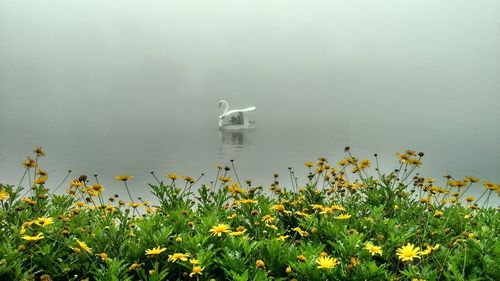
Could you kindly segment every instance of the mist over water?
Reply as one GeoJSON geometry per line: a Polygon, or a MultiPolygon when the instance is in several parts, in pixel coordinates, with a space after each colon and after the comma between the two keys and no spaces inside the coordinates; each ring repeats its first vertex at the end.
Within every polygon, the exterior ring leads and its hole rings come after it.
{"type": "Polygon", "coordinates": [[[201,182],[208,182],[215,177],[215,163],[229,164],[234,158],[239,177],[265,186],[272,182],[273,173],[278,172],[283,185],[289,185],[288,167],[293,167],[303,184],[307,178],[304,162],[325,156],[335,163],[343,157],[343,146],[350,145],[356,157],[373,159],[372,154],[379,153],[382,172],[398,168],[395,152],[409,148],[425,152],[421,175],[441,179],[446,173],[458,178],[470,175],[496,182],[500,182],[500,3],[496,1],[388,1],[379,1],[174,1],[0,1],[0,182],[16,184],[24,171],[20,164],[35,146],[43,146],[48,154],[40,163],[49,173],[49,185],[57,185],[70,168],[73,176],[98,174],[109,192],[124,194],[123,187],[112,177],[126,173],[135,176],[131,183],[133,195],[148,198],[146,183],[155,181],[148,172],[154,170],[159,177],[168,171],[196,177],[204,171],[207,175],[201,182]],[[258,107],[250,116],[258,124],[254,131],[221,134],[217,128],[220,99],[227,99],[231,108],[258,107]]]}

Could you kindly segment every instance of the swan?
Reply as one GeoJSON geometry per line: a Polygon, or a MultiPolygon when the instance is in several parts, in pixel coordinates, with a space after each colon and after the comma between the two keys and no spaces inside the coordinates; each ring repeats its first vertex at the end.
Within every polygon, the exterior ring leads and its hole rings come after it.
{"type": "Polygon", "coordinates": [[[247,112],[255,111],[256,107],[254,106],[242,109],[237,109],[229,110],[229,103],[225,100],[220,100],[218,103],[219,108],[224,105],[225,107],[223,113],[219,117],[219,127],[229,129],[238,129],[249,128],[253,123],[249,121],[246,117],[247,112]],[[231,115],[231,119],[228,124],[224,124],[225,119],[230,117],[231,115]]]}

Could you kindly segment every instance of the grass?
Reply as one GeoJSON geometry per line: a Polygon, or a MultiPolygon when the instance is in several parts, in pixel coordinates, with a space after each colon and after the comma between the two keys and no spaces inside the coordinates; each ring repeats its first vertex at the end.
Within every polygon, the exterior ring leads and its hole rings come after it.
{"type": "MultiPolygon", "coordinates": [[[[104,200],[105,189],[96,178],[92,182],[85,176],[69,181],[66,195],[57,195],[53,192],[60,187],[46,187],[47,174],[40,166],[39,159],[45,155],[41,147],[35,148],[36,157],[22,162],[27,169],[23,178],[30,181],[30,188],[5,184],[0,184],[0,280],[398,280],[500,280],[499,209],[488,205],[491,195],[499,195],[499,184],[470,177],[455,179],[448,175],[440,186],[434,179],[419,176],[416,171],[422,163],[423,155],[410,150],[397,154],[398,169],[384,175],[367,159],[357,159],[346,146],[346,157],[334,164],[323,158],[305,164],[309,169],[306,186],[299,186],[294,171],[290,170],[291,186],[281,186],[277,180],[268,188],[240,182],[233,167],[217,166],[217,179],[207,185],[189,177],[182,178],[174,173],[167,174],[165,180],[148,186],[157,199],[157,204],[129,198],[129,203],[114,197],[104,200]],[[468,195],[468,189],[485,188],[479,199],[468,195]]],[[[116,176],[128,191],[129,176],[116,176]]]]}

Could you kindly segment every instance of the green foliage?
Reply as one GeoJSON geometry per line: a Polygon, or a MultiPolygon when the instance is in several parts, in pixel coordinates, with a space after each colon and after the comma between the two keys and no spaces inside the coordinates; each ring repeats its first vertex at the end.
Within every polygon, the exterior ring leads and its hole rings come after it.
{"type": "MultiPolygon", "coordinates": [[[[92,185],[84,179],[71,181],[68,195],[53,195],[42,179],[28,190],[0,183],[0,280],[85,280],[293,280],[422,280],[500,280],[499,211],[491,207],[478,208],[476,199],[466,199],[465,193],[476,179],[460,181],[449,179],[445,188],[437,188],[434,181],[411,174],[422,163],[415,153],[408,151],[400,155],[400,167],[387,175],[369,175],[366,161],[360,161],[350,154],[333,169],[324,158],[308,166],[310,174],[308,183],[300,188],[294,183],[290,189],[273,183],[268,191],[259,186],[242,187],[228,179],[228,168],[214,184],[194,186],[195,181],[186,176],[183,181],[172,175],[170,183],[159,182],[149,187],[158,200],[154,203],[144,202],[130,206],[116,199],[105,202],[97,184],[92,185]],[[409,243],[419,248],[410,261],[404,261],[395,253],[409,243]],[[369,249],[368,244],[381,248],[379,253],[369,249]]],[[[493,189],[498,192],[498,184],[484,182],[490,193],[493,189]]]]}

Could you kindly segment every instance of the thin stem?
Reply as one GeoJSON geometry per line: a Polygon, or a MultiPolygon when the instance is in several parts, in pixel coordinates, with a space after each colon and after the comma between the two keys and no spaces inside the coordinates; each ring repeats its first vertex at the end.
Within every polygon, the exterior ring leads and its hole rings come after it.
{"type": "Polygon", "coordinates": [[[56,188],[51,194],[54,194],[67,179],[71,173],[73,171],[69,170],[68,171],[68,172],[64,179],[62,180],[56,188]]]}
{"type": "Polygon", "coordinates": [[[379,177],[380,178],[382,176],[379,170],[379,167],[378,154],[374,154],[376,165],[376,170],[379,177]]]}
{"type": "Polygon", "coordinates": [[[237,180],[240,187],[242,187],[234,165],[234,161],[233,159],[229,160],[231,161],[231,164],[235,175],[237,180]]]}
{"type": "Polygon", "coordinates": [[[294,185],[293,176],[292,168],[290,167],[288,168],[290,177],[293,190],[295,191],[296,189],[294,185]]]}
{"type": "Polygon", "coordinates": [[[134,203],[134,202],[131,195],[127,184],[125,180],[124,183],[129,197],[132,203],[134,203]]]}
{"type": "Polygon", "coordinates": [[[481,195],[473,204],[476,205],[481,198],[489,191],[487,190],[485,190],[481,195]]]}
{"type": "Polygon", "coordinates": [[[214,184],[213,186],[216,187],[217,186],[217,182],[221,169],[222,168],[218,168],[217,174],[215,179],[214,184]]]}
{"type": "Polygon", "coordinates": [[[462,271],[462,276],[465,276],[465,270],[467,255],[467,245],[468,244],[464,243],[464,261],[462,271]]]}
{"type": "Polygon", "coordinates": [[[493,190],[490,190],[486,199],[483,203],[481,207],[482,209],[484,207],[487,202],[488,204],[488,202],[493,190]]]}
{"type": "Polygon", "coordinates": [[[150,174],[154,177],[158,184],[162,184],[161,183],[154,173],[154,171],[150,171],[150,174]]]}
{"type": "Polygon", "coordinates": [[[25,173],[24,171],[22,178],[21,176],[21,180],[20,180],[18,185],[17,188],[17,190],[20,186],[25,176],[28,171],[29,168],[26,168],[25,173]]]}

